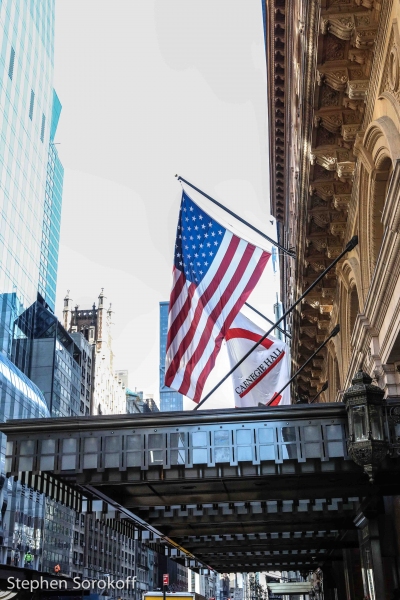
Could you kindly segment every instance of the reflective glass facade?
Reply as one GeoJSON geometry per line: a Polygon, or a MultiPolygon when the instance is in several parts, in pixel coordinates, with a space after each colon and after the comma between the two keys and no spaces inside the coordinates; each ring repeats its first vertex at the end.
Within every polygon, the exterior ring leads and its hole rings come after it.
{"type": "Polygon", "coordinates": [[[20,315],[16,322],[14,340],[12,352],[12,360],[42,391],[52,417],[73,416],[80,414],[80,399],[81,377],[82,370],[80,362],[81,351],[74,341],[55,316],[45,305],[38,301],[20,315]]]}
{"type": "Polygon", "coordinates": [[[54,308],[63,171],[53,142],[61,107],[53,88],[54,20],[55,0],[3,0],[0,5],[0,164],[0,348],[10,356],[13,321],[20,312],[36,301],[38,290],[50,308],[54,308]]]}
{"type": "Polygon", "coordinates": [[[183,410],[183,395],[171,389],[164,385],[166,348],[168,327],[168,312],[169,302],[160,302],[160,367],[159,371],[160,375],[160,387],[159,391],[160,395],[160,411],[179,411],[183,410]]]}
{"type": "MultiPolygon", "coordinates": [[[[44,523],[44,512],[45,502],[44,495],[32,490],[13,478],[5,479],[5,465],[6,437],[0,433],[1,450],[0,455],[0,505],[2,509],[0,515],[0,548],[3,558],[1,562],[15,566],[30,566],[37,569],[40,564],[40,557],[43,544],[42,535],[44,523]]],[[[5,355],[0,352],[0,421],[18,418],[42,418],[50,416],[44,397],[36,385],[31,382],[5,355]]]]}

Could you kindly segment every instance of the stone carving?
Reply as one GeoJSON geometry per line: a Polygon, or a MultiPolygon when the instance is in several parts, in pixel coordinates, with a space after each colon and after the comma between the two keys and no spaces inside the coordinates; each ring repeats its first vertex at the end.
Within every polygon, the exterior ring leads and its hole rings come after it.
{"type": "Polygon", "coordinates": [[[356,5],[364,7],[370,9],[374,8],[374,4],[375,0],[355,0],[356,5]]]}
{"type": "Polygon", "coordinates": [[[353,48],[352,47],[349,51],[348,58],[351,62],[356,62],[361,65],[365,65],[367,57],[367,52],[364,50],[353,48]]]}
{"type": "Polygon", "coordinates": [[[345,124],[347,125],[342,125],[341,131],[343,138],[344,141],[349,142],[354,142],[356,138],[356,133],[360,130],[361,126],[360,124],[345,124]]]}
{"type": "Polygon", "coordinates": [[[320,67],[320,70],[318,71],[320,79],[327,85],[333,89],[339,92],[343,92],[346,90],[348,79],[349,81],[348,69],[344,68],[332,70],[326,70],[322,71],[320,67]]]}
{"type": "Polygon", "coordinates": [[[355,162],[351,161],[346,161],[338,163],[337,162],[336,168],[337,166],[337,172],[338,176],[341,181],[352,180],[354,175],[355,167],[355,162]]]}
{"type": "Polygon", "coordinates": [[[344,211],[348,211],[348,209],[350,202],[351,198],[351,194],[335,194],[333,197],[333,205],[337,210],[344,211]]]}
{"type": "Polygon", "coordinates": [[[394,44],[391,49],[389,56],[388,73],[387,72],[389,88],[392,92],[397,92],[399,88],[399,62],[398,49],[396,45],[394,44]]]}
{"type": "Polygon", "coordinates": [[[347,82],[346,92],[350,100],[365,100],[368,88],[369,82],[367,78],[362,80],[352,80],[347,82]]]}
{"type": "Polygon", "coordinates": [[[343,99],[343,106],[359,113],[362,115],[363,114],[365,110],[364,101],[362,100],[353,99],[346,97],[344,98],[343,99]]]}
{"type": "Polygon", "coordinates": [[[308,246],[311,242],[315,249],[320,252],[327,248],[327,239],[326,235],[324,236],[313,234],[308,234],[306,242],[308,246]]]}
{"type": "Polygon", "coordinates": [[[332,235],[337,236],[343,238],[346,230],[347,224],[346,222],[332,222],[330,225],[329,230],[332,235]]]}
{"type": "Polygon", "coordinates": [[[327,247],[327,254],[328,258],[333,259],[337,258],[340,254],[342,251],[342,246],[333,245],[329,244],[327,247]]]}
{"type": "Polygon", "coordinates": [[[308,326],[301,326],[300,329],[300,333],[303,334],[307,335],[308,337],[313,338],[316,336],[317,332],[317,328],[314,326],[310,326],[312,325],[308,326]]]}
{"type": "Polygon", "coordinates": [[[303,308],[301,311],[301,317],[312,323],[317,323],[318,319],[318,313],[313,309],[307,308],[303,308]]]}
{"type": "Polygon", "coordinates": [[[329,32],[336,36],[338,38],[347,41],[351,39],[355,24],[354,23],[353,17],[350,13],[350,15],[324,15],[321,20],[321,32],[324,36],[329,32]]]}
{"type": "Polygon", "coordinates": [[[320,207],[316,207],[310,210],[308,214],[309,214],[309,220],[313,219],[316,224],[321,228],[325,227],[329,224],[331,219],[329,211],[327,208],[326,203],[325,206],[320,207]]]}
{"type": "Polygon", "coordinates": [[[343,123],[343,117],[341,112],[334,112],[324,113],[316,115],[316,118],[318,118],[320,124],[327,130],[332,133],[338,133],[343,123]]]}
{"type": "Polygon", "coordinates": [[[372,27],[362,29],[358,27],[355,33],[354,45],[359,49],[371,49],[374,44],[377,32],[377,29],[372,27]]]}
{"type": "Polygon", "coordinates": [[[322,128],[317,131],[316,140],[315,142],[317,147],[319,146],[336,145],[337,140],[337,136],[333,133],[324,128],[322,128]]]}
{"type": "MultiPolygon", "coordinates": [[[[322,167],[318,165],[314,165],[314,180],[319,182],[322,181],[333,181],[333,173],[327,171],[322,167]]],[[[313,182],[313,186],[315,185],[313,182]]]]}
{"type": "Polygon", "coordinates": [[[321,107],[339,106],[340,97],[340,93],[334,90],[326,85],[322,85],[320,96],[320,101],[321,107]]]}
{"type": "Polygon", "coordinates": [[[326,37],[325,43],[326,59],[327,61],[342,60],[346,59],[346,42],[340,40],[336,37],[329,33],[326,37]]]}

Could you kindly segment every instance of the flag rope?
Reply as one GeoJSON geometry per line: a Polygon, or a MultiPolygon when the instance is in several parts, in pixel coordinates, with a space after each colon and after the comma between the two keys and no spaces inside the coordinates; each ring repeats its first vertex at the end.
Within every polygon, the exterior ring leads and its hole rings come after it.
{"type": "MultiPolygon", "coordinates": [[[[269,323],[275,326],[274,322],[267,317],[251,305],[249,303],[245,302],[245,306],[249,307],[252,310],[257,314],[263,318],[269,323]]],[[[278,326],[275,328],[284,335],[290,339],[292,338],[291,334],[286,331],[280,327],[278,326]]]]}
{"type": "Polygon", "coordinates": [[[179,181],[181,181],[185,183],[201,194],[215,204],[224,210],[232,216],[256,232],[285,253],[292,258],[296,258],[296,253],[295,255],[294,249],[287,249],[282,246],[277,242],[262,232],[254,226],[238,215],[226,207],[191,183],[185,179],[178,175],[175,175],[179,181]]]}
{"type": "Polygon", "coordinates": [[[289,307],[285,313],[280,318],[259,340],[236,364],[214,387],[197,405],[193,410],[197,410],[222,384],[243,362],[271,333],[287,316],[321,280],[341,259],[345,254],[355,248],[358,243],[358,236],[353,236],[344,249],[339,255],[317,278],[297,300],[293,305],[289,307]]]}

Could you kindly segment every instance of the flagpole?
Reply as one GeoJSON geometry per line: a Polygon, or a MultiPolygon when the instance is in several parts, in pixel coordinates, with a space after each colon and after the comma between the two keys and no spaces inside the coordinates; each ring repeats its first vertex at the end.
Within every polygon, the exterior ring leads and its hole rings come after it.
{"type": "Polygon", "coordinates": [[[309,405],[310,404],[314,403],[316,399],[320,396],[320,394],[328,389],[329,383],[327,380],[323,385],[322,389],[317,393],[311,401],[309,401],[309,405]]]}
{"type": "MultiPolygon", "coordinates": [[[[245,301],[245,306],[249,307],[251,309],[256,313],[263,318],[268,322],[273,325],[275,325],[274,322],[267,317],[248,303],[246,302],[245,301]]],[[[274,327],[284,335],[290,339],[292,338],[291,334],[290,334],[279,326],[274,327]]]]}
{"type": "Polygon", "coordinates": [[[218,383],[197,405],[193,410],[197,410],[220,386],[236,369],[270,334],[287,316],[308,294],[321,280],[341,259],[345,254],[353,249],[358,243],[358,236],[354,236],[347,244],[344,250],[339,255],[317,278],[292,306],[287,309],[287,310],[280,318],[255,344],[218,383]]]}
{"type": "MultiPolygon", "coordinates": [[[[320,351],[327,344],[331,338],[335,337],[340,331],[340,326],[341,325],[337,324],[328,337],[317,349],[306,361],[297,371],[288,382],[284,385],[280,391],[275,393],[273,397],[269,400],[267,404],[263,405],[264,407],[268,407],[293,381],[304,369],[309,363],[320,351]]],[[[314,397],[313,401],[316,399],[314,397]]]]}
{"type": "Polygon", "coordinates": [[[250,228],[269,241],[269,242],[277,247],[289,256],[295,259],[296,255],[294,250],[288,249],[285,248],[268,236],[259,230],[254,226],[232,211],[204,192],[179,175],[175,175],[179,181],[181,181],[185,183],[201,194],[215,204],[227,212],[232,216],[250,228]]]}

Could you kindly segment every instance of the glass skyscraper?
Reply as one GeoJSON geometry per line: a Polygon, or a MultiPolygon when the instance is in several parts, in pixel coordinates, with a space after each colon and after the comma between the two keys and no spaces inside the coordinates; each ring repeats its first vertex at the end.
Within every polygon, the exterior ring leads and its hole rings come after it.
{"type": "Polygon", "coordinates": [[[164,385],[166,348],[168,327],[168,312],[169,302],[160,302],[160,367],[159,371],[160,375],[160,385],[159,389],[160,397],[160,411],[179,411],[183,410],[183,395],[171,389],[164,385]]]}
{"type": "Polygon", "coordinates": [[[54,143],[54,139],[61,107],[53,88],[55,0],[3,0],[0,4],[0,30],[2,34],[0,46],[0,350],[11,356],[13,330],[16,317],[38,299],[38,293],[50,309],[54,310],[59,237],[63,171],[54,143]]]}

